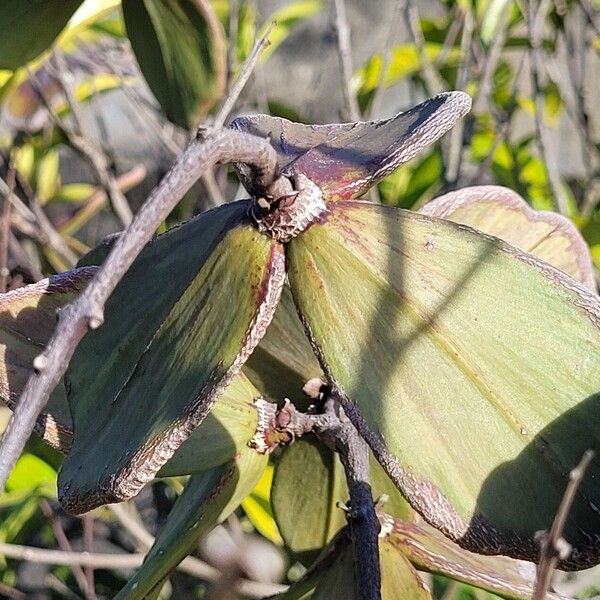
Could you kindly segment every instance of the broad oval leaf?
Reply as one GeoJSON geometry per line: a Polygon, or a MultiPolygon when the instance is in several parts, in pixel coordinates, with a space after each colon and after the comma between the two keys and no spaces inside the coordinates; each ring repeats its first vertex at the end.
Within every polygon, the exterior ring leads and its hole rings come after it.
{"type": "MultiPolygon", "coordinates": [[[[535,560],[539,550],[534,533],[550,528],[570,473],[588,447],[600,451],[600,299],[568,276],[541,261],[497,239],[455,223],[365,202],[332,203],[324,223],[316,225],[291,242],[288,254],[290,288],[328,377],[341,395],[346,412],[366,438],[376,456],[410,503],[433,525],[462,546],[477,552],[535,560]]],[[[562,568],[584,568],[600,561],[600,463],[596,458],[580,488],[566,526],[565,536],[574,549],[562,568]]]]}
{"type": "Polygon", "coordinates": [[[208,0],[123,0],[122,5],[127,33],[144,77],[168,118],[181,127],[192,128],[210,110],[223,94],[225,86],[226,54],[224,36],[221,26],[208,0]]]}
{"type": "Polygon", "coordinates": [[[184,489],[171,510],[164,526],[159,532],[153,545],[139,570],[119,593],[115,599],[136,600],[146,598],[153,593],[157,593],[165,580],[171,572],[197,546],[199,539],[231,514],[251,491],[260,478],[267,465],[268,459],[266,455],[262,455],[249,448],[244,448],[236,459],[205,473],[194,475],[189,479],[184,489]]]}
{"type": "MultiPolygon", "coordinates": [[[[286,175],[303,174],[320,187],[326,201],[345,200],[358,197],[399,166],[417,155],[447,132],[471,107],[471,98],[463,92],[447,92],[429,99],[405,112],[386,120],[322,125],[307,125],[291,122],[285,119],[263,115],[239,117],[232,122],[232,128],[268,139],[277,152],[279,170],[286,175]]],[[[245,187],[251,193],[256,193],[252,183],[251,173],[245,165],[238,165],[238,172],[245,187]]]]}
{"type": "Polygon", "coordinates": [[[0,4],[0,69],[15,70],[36,57],[51,45],[84,0],[28,0],[3,0],[0,4]]]}
{"type": "MultiPolygon", "coordinates": [[[[310,437],[298,440],[284,450],[276,465],[271,494],[271,499],[274,515],[280,532],[287,546],[305,562],[315,557],[315,553],[321,550],[346,523],[346,515],[336,504],[348,502],[349,494],[343,468],[338,456],[315,439],[310,437]]],[[[396,517],[408,518],[412,513],[411,508],[376,461],[371,459],[370,478],[374,499],[385,493],[389,498],[385,509],[396,517]]]]}
{"type": "Polygon", "coordinates": [[[495,236],[547,262],[570,275],[590,289],[596,292],[596,285],[592,263],[587,244],[573,223],[567,218],[555,212],[539,211],[533,210],[520,195],[508,188],[490,185],[469,187],[448,193],[426,204],[419,212],[465,224],[485,233],[495,236]]]}
{"type": "Polygon", "coordinates": [[[258,232],[247,219],[248,202],[242,201],[223,206],[169,231],[146,246],[111,296],[106,306],[105,325],[86,336],[76,350],[65,378],[74,427],[73,445],[59,475],[59,497],[64,507],[71,511],[81,512],[102,504],[130,498],[154,476],[205,417],[215,401],[239,370],[262,336],[274,312],[284,280],[284,258],[281,246],[258,232]]]}

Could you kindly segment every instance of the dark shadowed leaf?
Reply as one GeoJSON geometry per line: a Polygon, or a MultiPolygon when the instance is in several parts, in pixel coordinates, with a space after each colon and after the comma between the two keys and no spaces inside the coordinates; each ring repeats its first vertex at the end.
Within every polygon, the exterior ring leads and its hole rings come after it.
{"type": "MultiPolygon", "coordinates": [[[[314,565],[301,580],[291,586],[289,590],[272,598],[274,600],[328,600],[334,599],[360,600],[355,578],[353,550],[348,530],[344,529],[333,539],[320,555],[314,565]]],[[[381,600],[431,600],[431,593],[411,564],[397,547],[380,538],[379,545],[381,572],[381,600]]]]}
{"type": "Polygon", "coordinates": [[[50,46],[68,22],[83,0],[3,0],[0,4],[0,69],[15,70],[36,57],[50,46]]]}
{"type": "Polygon", "coordinates": [[[249,494],[260,478],[268,462],[268,458],[248,448],[243,448],[236,459],[207,472],[192,476],[170,512],[166,523],[159,533],[142,566],[115,598],[133,600],[147,598],[149,594],[158,591],[166,578],[184,558],[194,550],[200,538],[235,510],[243,499],[249,494]]]}
{"type": "MultiPolygon", "coordinates": [[[[326,223],[316,225],[291,242],[288,254],[290,287],[329,377],[345,398],[345,408],[405,497],[432,524],[466,548],[485,553],[502,553],[518,558],[535,559],[539,553],[534,534],[551,526],[570,473],[588,447],[600,451],[600,299],[561,271],[501,241],[455,223],[363,202],[330,204],[326,223]]],[[[595,483],[600,474],[600,463],[596,458],[582,483],[564,533],[574,549],[564,568],[583,568],[600,560],[600,489],[595,483]]]]}
{"type": "Polygon", "coordinates": [[[324,376],[310,345],[296,311],[289,288],[285,286],[273,319],[265,335],[242,370],[262,393],[273,400],[280,401],[287,397],[299,407],[306,406],[309,402],[302,390],[305,383],[312,378],[324,376]]]}
{"type": "Polygon", "coordinates": [[[173,229],[146,246],[108,301],[104,325],[84,338],[74,356],[66,376],[67,387],[74,428],[73,444],[59,476],[59,496],[64,506],[71,511],[84,511],[103,503],[121,500],[136,494],[155,474],[202,421],[216,399],[233,378],[262,336],[273,314],[283,283],[283,253],[279,245],[256,231],[247,220],[247,201],[226,205],[173,229]]]}
{"type": "MultiPolygon", "coordinates": [[[[28,378],[33,373],[32,360],[48,343],[56,324],[56,311],[68,302],[74,299],[82,287],[86,285],[96,271],[94,267],[87,266],[54,276],[49,279],[0,295],[0,397],[11,409],[15,405],[28,378]]],[[[225,389],[202,424],[193,431],[189,439],[180,446],[168,463],[159,471],[159,476],[185,475],[207,470],[232,458],[234,454],[252,438],[256,428],[257,413],[252,403],[260,394],[240,372],[225,389]]],[[[36,431],[45,442],[67,454],[71,445],[73,427],[65,390],[62,383],[54,391],[44,412],[38,420],[36,431]]]]}
{"type": "MultiPolygon", "coordinates": [[[[298,440],[284,451],[276,465],[271,495],[274,514],[279,530],[288,547],[307,563],[323,548],[346,523],[346,514],[335,504],[339,502],[346,503],[349,498],[343,467],[337,456],[321,443],[310,437],[298,440]]],[[[396,516],[406,518],[412,514],[412,510],[377,463],[372,459],[370,476],[374,499],[386,493],[389,497],[385,510],[396,516]]]]}
{"type": "MultiPolygon", "coordinates": [[[[278,166],[285,175],[304,174],[321,188],[326,200],[344,200],[358,197],[400,165],[417,155],[447,132],[470,109],[471,99],[461,91],[441,94],[387,120],[352,123],[320,125],[305,125],[266,115],[246,116],[235,119],[232,124],[233,128],[262,137],[268,137],[278,156],[278,166]]],[[[250,193],[255,192],[245,166],[239,164],[238,169],[243,183],[250,193]]]]}
{"type": "Polygon", "coordinates": [[[192,128],[212,108],[224,91],[226,62],[224,37],[222,28],[208,0],[123,0],[122,6],[128,36],[144,77],[168,118],[181,127],[192,128]]]}
{"type": "Polygon", "coordinates": [[[590,289],[596,291],[595,279],[590,254],[586,243],[574,224],[567,218],[555,212],[537,211],[533,209],[515,192],[502,186],[475,186],[454,191],[437,198],[423,207],[419,212],[432,216],[440,217],[471,226],[480,231],[500,238],[521,249],[534,255],[570,275],[590,289]]]}

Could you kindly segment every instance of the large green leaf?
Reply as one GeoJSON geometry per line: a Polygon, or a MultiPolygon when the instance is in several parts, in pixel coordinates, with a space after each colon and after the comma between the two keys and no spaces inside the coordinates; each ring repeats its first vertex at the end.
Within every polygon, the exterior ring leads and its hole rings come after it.
{"type": "Polygon", "coordinates": [[[557,213],[533,210],[520,195],[510,189],[500,186],[474,186],[448,193],[426,204],[419,212],[465,224],[506,241],[517,247],[538,257],[565,272],[595,292],[596,287],[592,263],[587,244],[573,223],[567,218],[557,213]]]}
{"type": "Polygon", "coordinates": [[[75,12],[83,0],[3,0],[0,4],[0,69],[15,70],[36,57],[50,46],[75,12]]]}
{"type": "Polygon", "coordinates": [[[170,573],[196,546],[200,538],[235,510],[257,483],[267,465],[268,458],[249,448],[244,448],[236,459],[205,473],[192,476],[170,512],[165,525],[160,531],[142,566],[115,598],[133,600],[147,598],[149,594],[158,592],[165,579],[170,573]]]}
{"type": "MultiPolygon", "coordinates": [[[[338,502],[347,503],[349,495],[343,468],[338,456],[314,438],[309,437],[300,439],[284,450],[276,464],[271,496],[274,515],[280,532],[287,546],[305,562],[310,562],[316,555],[346,523],[346,516],[343,510],[337,506],[338,502]],[[304,524],[299,528],[298,523],[304,524]]],[[[370,476],[374,499],[385,493],[389,498],[385,506],[387,511],[397,517],[408,518],[413,512],[376,461],[372,460],[370,476]]]]}
{"type": "MultiPolygon", "coordinates": [[[[279,171],[290,176],[303,174],[320,187],[326,200],[333,201],[358,197],[401,164],[411,159],[437,140],[468,112],[471,104],[470,97],[462,92],[451,92],[441,94],[389,119],[369,122],[317,125],[306,125],[267,115],[242,116],[232,122],[232,128],[268,139],[277,153],[279,171]]],[[[251,193],[255,192],[250,170],[244,165],[237,166],[240,177],[247,190],[251,193]]]]}
{"type": "Polygon", "coordinates": [[[122,500],[136,494],[156,473],[202,421],[217,398],[239,370],[262,336],[274,312],[284,280],[284,259],[282,249],[277,243],[258,232],[247,220],[248,202],[242,201],[220,207],[170,231],[146,246],[107,302],[105,324],[84,338],[75,353],[65,379],[74,426],[73,444],[59,476],[59,498],[69,511],[84,511],[104,503],[122,500]]]}
{"type": "Polygon", "coordinates": [[[129,39],[144,77],[168,118],[181,127],[192,128],[212,108],[224,91],[226,62],[225,45],[222,27],[207,0],[122,0],[123,13],[129,39]]]}
{"type": "MultiPolygon", "coordinates": [[[[316,224],[291,242],[288,254],[290,287],[328,376],[342,396],[346,412],[363,433],[377,457],[408,500],[432,524],[465,548],[484,553],[502,553],[518,558],[535,559],[538,554],[535,532],[550,528],[570,473],[586,449],[600,450],[600,299],[567,275],[505,243],[461,225],[397,209],[358,202],[331,204],[324,224],[316,224]]],[[[595,482],[600,475],[600,464],[596,458],[579,490],[564,533],[575,549],[563,566],[576,569],[597,563],[600,558],[600,489],[595,482]]]]}

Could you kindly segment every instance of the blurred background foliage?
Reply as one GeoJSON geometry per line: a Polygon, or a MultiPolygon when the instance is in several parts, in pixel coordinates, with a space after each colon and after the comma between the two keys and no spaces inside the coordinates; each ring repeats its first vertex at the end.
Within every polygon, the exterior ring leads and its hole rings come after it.
{"type": "MultiPolygon", "coordinates": [[[[264,112],[304,122],[347,121],[351,116],[343,94],[346,84],[364,120],[387,117],[442,90],[463,89],[475,99],[471,114],[438,145],[382,181],[370,199],[405,208],[417,208],[441,193],[467,185],[497,183],[519,192],[536,209],[560,211],[572,218],[589,244],[596,269],[600,269],[600,6],[599,0],[430,0],[426,2],[347,0],[353,72],[346,82],[339,65],[334,13],[329,0],[88,0],[36,1],[4,0],[0,5],[0,291],[15,288],[69,268],[104,237],[123,228],[198,125],[209,125],[254,44],[274,19],[276,23],[250,83],[235,107],[235,113],[264,112]]],[[[62,458],[33,438],[0,499],[0,543],[101,552],[123,557],[147,548],[148,535],[161,526],[182,484],[179,479],[156,481],[123,510],[99,509],[81,519],[67,517],[56,505],[56,471],[62,458]]],[[[284,547],[270,510],[271,469],[235,515],[203,544],[198,555],[218,565],[218,550],[230,544],[251,548],[243,576],[259,582],[290,583],[306,568],[284,547]]],[[[131,566],[93,569],[5,558],[0,550],[0,594],[10,598],[112,598],[131,574],[131,566]]],[[[221,168],[203,178],[168,219],[162,230],[243,193],[228,168],[221,168]]],[[[204,579],[177,572],[163,591],[163,597],[209,597],[210,589],[204,579]]],[[[437,577],[427,579],[437,599],[492,598],[491,594],[437,577]]],[[[600,592],[600,572],[594,570],[561,580],[563,593],[587,597],[600,592]]],[[[9,415],[2,411],[2,428],[9,415]]]]}

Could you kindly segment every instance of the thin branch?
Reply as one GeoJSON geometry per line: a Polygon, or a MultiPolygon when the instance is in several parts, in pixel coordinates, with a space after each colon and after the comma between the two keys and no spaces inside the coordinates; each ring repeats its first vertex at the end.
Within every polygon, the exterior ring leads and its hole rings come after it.
{"type": "Polygon", "coordinates": [[[344,412],[335,394],[328,386],[318,379],[308,381],[304,388],[305,393],[315,400],[323,403],[324,409],[322,413],[316,414],[299,412],[288,400],[279,411],[275,405],[264,402],[258,406],[260,423],[268,425],[259,430],[259,435],[268,442],[263,446],[270,450],[274,448],[272,441],[278,438],[284,442],[309,432],[316,434],[319,439],[339,455],[345,470],[350,497],[350,507],[348,511],[348,521],[353,546],[356,569],[357,589],[362,600],[381,600],[381,577],[379,557],[378,537],[380,525],[376,512],[369,481],[369,448],[344,412]],[[284,435],[287,431],[289,435],[287,440],[284,435]],[[272,429],[269,434],[269,425],[272,429]]]}
{"type": "Polygon", "coordinates": [[[239,76],[233,85],[230,92],[215,119],[212,126],[214,128],[222,127],[231,111],[254,69],[262,51],[271,44],[268,37],[276,23],[274,20],[269,26],[262,37],[256,42],[241,71],[239,76]]]}
{"type": "MultiPolygon", "coordinates": [[[[445,179],[449,190],[454,188],[459,177],[462,160],[463,148],[464,120],[462,119],[457,122],[455,127],[451,130],[449,144],[448,162],[445,179]]],[[[465,10],[463,13],[463,31],[461,41],[461,61],[458,72],[456,90],[465,90],[467,85],[471,54],[471,47],[474,25],[473,15],[471,10],[465,10]]]]}
{"type": "Polygon", "coordinates": [[[11,208],[10,197],[13,192],[15,184],[15,172],[12,164],[9,163],[9,168],[7,177],[8,193],[3,194],[3,200],[2,217],[0,231],[0,293],[7,292],[8,279],[10,272],[8,266],[8,254],[10,238],[11,214],[11,208]]]}
{"type": "MultiPolygon", "coordinates": [[[[94,569],[134,569],[142,565],[146,555],[142,553],[129,554],[76,552],[67,552],[60,550],[51,550],[28,546],[5,543],[0,543],[0,554],[6,558],[37,563],[69,566],[90,567],[94,569]]],[[[244,595],[255,598],[259,598],[285,591],[288,586],[270,583],[264,583],[247,580],[242,580],[237,588],[244,595]]],[[[176,568],[181,571],[206,581],[213,581],[220,577],[220,571],[188,556],[176,568]]]]}
{"type": "Polygon", "coordinates": [[[527,23],[531,46],[529,51],[531,84],[535,103],[535,123],[541,157],[545,167],[550,188],[556,209],[561,213],[566,215],[568,211],[567,201],[563,193],[557,161],[554,150],[549,138],[549,133],[543,121],[544,101],[541,89],[540,76],[543,68],[540,53],[545,16],[549,4],[549,0],[542,0],[539,7],[537,0],[530,0],[527,23]]]}
{"type": "Polygon", "coordinates": [[[418,56],[426,91],[428,96],[433,96],[444,89],[444,85],[439,74],[429,59],[426,52],[425,40],[421,29],[419,12],[412,0],[402,0],[403,4],[403,11],[405,23],[417,51],[418,56]]]}
{"type": "MultiPolygon", "coordinates": [[[[82,517],[83,525],[83,546],[86,553],[93,554],[94,516],[92,512],[84,514],[82,517]]],[[[86,600],[96,600],[94,570],[93,566],[85,566],[84,569],[86,585],[86,600]]]]}
{"type": "Polygon", "coordinates": [[[571,547],[562,536],[565,524],[578,489],[583,479],[586,470],[594,456],[593,450],[586,450],[578,466],[570,472],[569,481],[560,505],[549,533],[544,533],[541,538],[541,553],[537,572],[536,583],[532,600],[545,600],[551,581],[552,575],[558,564],[559,560],[567,557],[570,553],[571,547]]]}
{"type": "Polygon", "coordinates": [[[273,182],[276,166],[276,153],[266,140],[236,131],[208,129],[201,132],[187,147],[170,170],[152,193],[123,235],[119,238],[110,254],[91,282],[72,304],[65,306],[60,312],[57,328],[46,348],[34,361],[34,373],[30,376],[0,444],[0,489],[2,489],[35,424],[37,417],[45,405],[51,392],[60,381],[78,344],[89,328],[94,329],[103,324],[105,303],[127,270],[161,223],[200,176],[208,169],[222,162],[237,161],[252,165],[256,185],[265,189],[273,182]]]}
{"type": "Polygon", "coordinates": [[[356,97],[352,92],[350,84],[353,71],[350,44],[350,29],[348,23],[345,4],[344,0],[334,0],[335,18],[335,28],[337,39],[337,44],[342,80],[342,88],[345,106],[345,111],[352,121],[359,121],[361,117],[356,97]]]}
{"type": "Polygon", "coordinates": [[[396,4],[393,8],[390,24],[384,48],[382,52],[382,65],[379,80],[370,108],[369,113],[372,118],[378,118],[385,90],[385,79],[391,59],[394,42],[399,26],[399,19],[401,15],[401,8],[400,4],[396,4]]]}
{"type": "MultiPolygon", "coordinates": [[[[60,549],[66,552],[72,552],[72,547],[60,522],[56,516],[48,501],[45,499],[40,500],[40,509],[45,517],[50,521],[53,532],[60,549]]],[[[84,571],[83,570],[80,565],[73,565],[71,569],[81,591],[87,596],[88,592],[88,586],[84,571]]]]}

